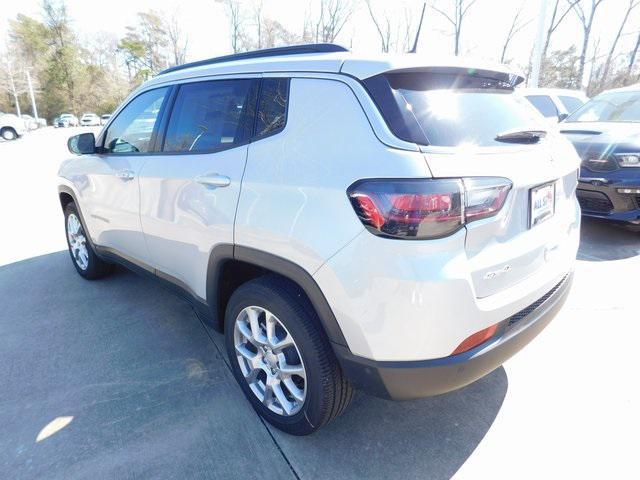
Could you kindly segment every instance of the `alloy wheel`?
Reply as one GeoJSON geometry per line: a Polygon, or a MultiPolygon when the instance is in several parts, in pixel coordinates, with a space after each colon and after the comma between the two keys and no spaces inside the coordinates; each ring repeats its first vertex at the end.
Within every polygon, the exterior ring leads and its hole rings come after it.
{"type": "Polygon", "coordinates": [[[76,214],[72,213],[68,215],[67,222],[67,232],[70,250],[75,262],[80,269],[85,270],[88,268],[89,260],[88,251],[86,243],[86,236],[81,223],[76,214]]]}
{"type": "Polygon", "coordinates": [[[250,306],[243,309],[236,318],[234,328],[234,346],[239,367],[252,392],[270,411],[283,416],[290,416],[299,412],[305,401],[307,390],[306,370],[296,342],[278,318],[266,309],[256,306],[250,306]]]}

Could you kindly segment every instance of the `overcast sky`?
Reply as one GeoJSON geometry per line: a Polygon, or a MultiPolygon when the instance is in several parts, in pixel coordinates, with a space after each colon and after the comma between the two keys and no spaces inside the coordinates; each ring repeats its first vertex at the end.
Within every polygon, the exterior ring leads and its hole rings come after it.
{"type": "MultiPolygon", "coordinates": [[[[135,24],[137,12],[153,9],[160,12],[177,12],[184,29],[189,35],[188,61],[231,53],[228,23],[223,5],[211,0],[67,0],[68,11],[81,38],[88,39],[97,32],[104,31],[120,37],[125,33],[126,26],[135,24]]],[[[467,56],[489,60],[499,60],[502,47],[515,12],[524,4],[522,18],[531,21],[514,39],[506,56],[522,68],[527,65],[536,33],[538,14],[541,0],[477,0],[465,21],[462,34],[462,53],[467,56]]],[[[364,3],[359,1],[360,7],[337,39],[338,43],[353,47],[353,51],[370,52],[379,51],[379,40],[364,3]]],[[[449,24],[434,9],[428,8],[418,52],[444,54],[453,53],[453,41],[449,24]]],[[[601,49],[607,51],[624,13],[629,0],[603,0],[594,26],[593,39],[601,38],[601,49]]],[[[289,30],[301,33],[309,0],[265,0],[265,16],[277,19],[289,30]]],[[[40,0],[4,1],[0,13],[0,50],[4,49],[9,20],[20,13],[40,18],[40,0]]],[[[582,33],[576,16],[571,14],[554,36],[552,48],[565,48],[573,44],[581,45],[582,33]]],[[[423,0],[374,0],[374,4],[382,16],[383,11],[392,18],[405,13],[401,5],[408,5],[417,20],[423,0]]],[[[629,21],[618,49],[619,53],[631,50],[640,26],[640,6],[629,21]]],[[[449,0],[435,0],[445,8],[449,0]]],[[[549,15],[555,0],[548,0],[549,15]]],[[[249,21],[246,28],[252,28],[249,21]]]]}

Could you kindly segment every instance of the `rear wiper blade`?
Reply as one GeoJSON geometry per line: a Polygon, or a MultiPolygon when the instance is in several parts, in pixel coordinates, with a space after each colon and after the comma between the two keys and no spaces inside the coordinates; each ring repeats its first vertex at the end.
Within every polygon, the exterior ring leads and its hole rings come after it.
{"type": "Polygon", "coordinates": [[[495,138],[496,141],[504,142],[521,143],[537,143],[548,134],[545,130],[538,130],[532,129],[530,130],[511,130],[498,134],[495,138]]]}

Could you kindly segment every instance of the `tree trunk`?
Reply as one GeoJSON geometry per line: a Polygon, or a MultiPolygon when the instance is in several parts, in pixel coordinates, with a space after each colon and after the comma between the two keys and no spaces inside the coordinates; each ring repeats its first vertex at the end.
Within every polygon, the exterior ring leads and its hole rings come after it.
{"type": "Polygon", "coordinates": [[[631,0],[629,6],[627,10],[624,18],[617,33],[607,57],[605,64],[604,69],[602,73],[600,83],[604,84],[608,76],[610,68],[614,53],[625,26],[628,20],[630,14],[633,8],[637,5],[631,0]]]}
{"type": "Polygon", "coordinates": [[[628,73],[631,74],[636,59],[637,53],[640,48],[640,33],[639,33],[635,46],[631,54],[628,70],[628,73]]]}

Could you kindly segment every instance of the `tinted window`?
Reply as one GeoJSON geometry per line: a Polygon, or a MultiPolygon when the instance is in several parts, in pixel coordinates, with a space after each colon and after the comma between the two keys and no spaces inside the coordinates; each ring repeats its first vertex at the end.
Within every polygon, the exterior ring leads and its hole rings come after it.
{"type": "Polygon", "coordinates": [[[255,99],[253,86],[255,82],[249,78],[239,80],[222,80],[192,83],[181,85],[172,110],[163,150],[167,152],[195,152],[210,151],[235,145],[249,138],[252,124],[255,99]]]}
{"type": "Polygon", "coordinates": [[[549,96],[539,95],[530,95],[526,97],[536,108],[542,115],[548,118],[558,117],[558,111],[553,101],[549,96]]]}
{"type": "Polygon", "coordinates": [[[387,74],[369,79],[365,83],[394,134],[400,138],[416,143],[440,146],[505,146],[494,139],[500,134],[515,129],[529,129],[539,125],[539,116],[527,101],[515,93],[508,82],[475,75],[426,72],[387,74]]]}
{"type": "Polygon", "coordinates": [[[579,98],[575,97],[567,96],[560,95],[559,98],[561,102],[567,111],[567,112],[571,113],[581,107],[585,102],[579,98]]]}
{"type": "Polygon", "coordinates": [[[598,96],[588,102],[581,108],[572,114],[566,121],[571,122],[640,122],[640,92],[617,92],[613,93],[605,93],[598,96]]]}
{"type": "Polygon", "coordinates": [[[107,131],[105,137],[104,148],[105,152],[120,153],[142,153],[150,151],[152,135],[156,121],[168,88],[160,88],[145,92],[135,98],[120,112],[107,131]]]}
{"type": "Polygon", "coordinates": [[[256,136],[260,136],[272,134],[284,128],[286,121],[286,115],[288,98],[289,80],[277,78],[278,79],[264,79],[262,83],[261,95],[258,110],[256,130],[256,136]]]}

